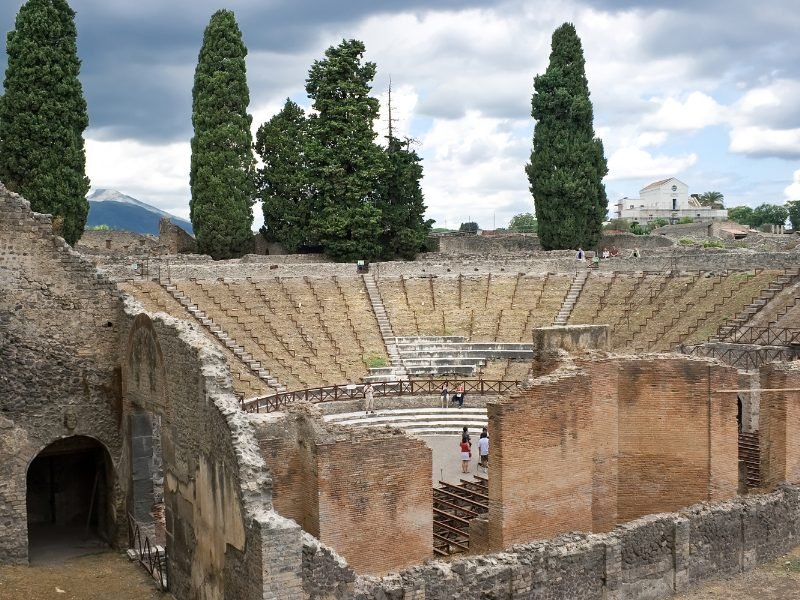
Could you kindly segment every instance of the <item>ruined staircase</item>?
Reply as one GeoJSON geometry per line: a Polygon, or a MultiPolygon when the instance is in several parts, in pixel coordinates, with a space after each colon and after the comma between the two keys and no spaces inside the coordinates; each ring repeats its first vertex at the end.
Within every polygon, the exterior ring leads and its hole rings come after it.
{"type": "Polygon", "coordinates": [[[488,479],[478,475],[473,475],[471,480],[461,479],[459,485],[455,485],[440,481],[439,486],[433,489],[433,548],[435,556],[445,556],[469,551],[469,520],[488,512],[488,479]]]}
{"type": "Polygon", "coordinates": [[[567,325],[568,320],[588,277],[588,271],[578,271],[575,276],[567,293],[553,324],[556,326],[563,326],[567,325]]]}
{"type": "Polygon", "coordinates": [[[170,283],[166,284],[161,283],[162,287],[177,301],[209,332],[226,347],[254,373],[260,379],[271,388],[281,392],[286,391],[286,387],[282,384],[257,360],[232,338],[204,311],[191,301],[183,292],[179,291],[176,285],[170,283]]]}
{"type": "Polygon", "coordinates": [[[759,297],[754,300],[732,319],[726,320],[719,328],[717,332],[709,341],[713,341],[722,342],[743,326],[755,315],[768,305],[771,300],[787,287],[800,280],[800,268],[785,269],[783,276],[779,276],[775,281],[771,282],[767,288],[761,291],[759,297]]]}
{"type": "Polygon", "coordinates": [[[752,432],[739,432],[738,441],[738,458],[740,462],[744,463],[746,478],[746,484],[748,489],[758,488],[761,484],[760,475],[760,458],[759,435],[758,431],[752,432]]]}
{"type": "Polygon", "coordinates": [[[387,369],[386,376],[394,380],[407,378],[407,373],[402,364],[401,357],[396,344],[393,330],[376,282],[372,274],[362,274],[362,276],[372,308],[377,320],[380,332],[384,342],[391,365],[382,369],[387,369]]]}

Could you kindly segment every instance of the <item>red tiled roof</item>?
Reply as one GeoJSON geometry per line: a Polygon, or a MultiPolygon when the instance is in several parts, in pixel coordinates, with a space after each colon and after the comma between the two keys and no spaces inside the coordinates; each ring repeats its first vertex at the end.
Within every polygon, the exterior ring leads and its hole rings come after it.
{"type": "Polygon", "coordinates": [[[644,187],[641,191],[643,191],[659,187],[660,186],[674,178],[670,177],[672,178],[669,178],[653,182],[644,187]]]}

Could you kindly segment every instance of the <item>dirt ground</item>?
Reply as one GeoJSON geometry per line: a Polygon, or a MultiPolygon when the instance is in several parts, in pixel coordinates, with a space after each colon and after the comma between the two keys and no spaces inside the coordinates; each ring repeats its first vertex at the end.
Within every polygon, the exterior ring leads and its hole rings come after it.
{"type": "MultiPolygon", "coordinates": [[[[174,600],[170,594],[158,592],[155,584],[138,564],[129,562],[125,556],[115,552],[106,552],[69,560],[64,563],[29,567],[17,566],[0,566],[0,600],[174,600]]],[[[730,579],[711,582],[690,592],[674,596],[672,600],[800,600],[800,546],[788,555],[771,563],[730,579]]]]}
{"type": "Polygon", "coordinates": [[[673,600],[795,600],[800,599],[800,546],[787,555],[775,561],[729,579],[710,582],[690,592],[673,596],[673,600]]]}
{"type": "Polygon", "coordinates": [[[156,584],[139,564],[130,562],[126,556],[117,552],[109,551],[76,558],[61,563],[32,566],[0,566],[0,600],[174,600],[170,594],[158,592],[156,584]]]}

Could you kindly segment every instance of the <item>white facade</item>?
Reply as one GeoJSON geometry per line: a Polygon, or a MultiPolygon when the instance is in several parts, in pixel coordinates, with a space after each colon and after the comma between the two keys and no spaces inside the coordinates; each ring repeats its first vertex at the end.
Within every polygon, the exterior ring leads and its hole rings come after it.
{"type": "Polygon", "coordinates": [[[682,218],[689,217],[696,221],[704,221],[723,220],[727,218],[727,210],[701,206],[698,201],[688,195],[688,185],[675,178],[668,178],[650,184],[641,189],[639,198],[623,198],[616,203],[614,217],[642,223],[646,223],[658,218],[665,219],[671,223],[675,223],[682,218]]]}

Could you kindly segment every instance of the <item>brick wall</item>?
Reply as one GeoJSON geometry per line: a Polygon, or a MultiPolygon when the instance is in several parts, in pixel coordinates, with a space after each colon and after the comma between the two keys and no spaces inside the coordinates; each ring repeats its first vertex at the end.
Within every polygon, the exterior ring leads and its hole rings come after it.
{"type": "Polygon", "coordinates": [[[489,435],[493,442],[491,453],[492,475],[489,479],[489,493],[488,534],[490,547],[500,549],[514,543],[549,537],[565,531],[592,531],[592,500],[593,456],[592,411],[590,380],[586,374],[562,374],[538,378],[530,387],[517,396],[488,404],[489,435]]]}
{"type": "Polygon", "coordinates": [[[609,360],[591,364],[590,392],[592,399],[592,445],[594,450],[593,459],[592,488],[592,531],[596,532],[611,531],[616,527],[618,510],[618,489],[619,467],[618,463],[619,425],[617,395],[619,384],[619,366],[616,361],[609,360]]]}
{"type": "Polygon", "coordinates": [[[379,574],[421,563],[432,557],[432,521],[431,450],[422,441],[400,434],[388,435],[362,431],[348,437],[318,446],[319,507],[320,541],[334,548],[359,572],[379,574]]]}
{"type": "MultiPolygon", "coordinates": [[[[771,487],[782,481],[796,482],[800,481],[800,391],[789,391],[779,392],[762,391],[760,395],[760,430],[759,435],[761,450],[761,481],[763,486],[771,487]]],[[[800,366],[796,363],[786,363],[762,366],[760,381],[762,389],[800,389],[800,366]]]]}
{"type": "Polygon", "coordinates": [[[432,556],[432,521],[431,450],[420,440],[403,435],[396,430],[346,428],[323,423],[317,409],[305,403],[297,403],[282,413],[252,416],[260,449],[272,473],[274,507],[283,516],[295,520],[307,532],[333,548],[358,572],[379,574],[422,562],[432,556]]]}
{"type": "Polygon", "coordinates": [[[619,468],[618,519],[623,522],[646,514],[670,511],[700,500],[729,498],[735,496],[738,482],[736,405],[722,395],[711,393],[716,389],[736,387],[738,379],[734,369],[714,365],[710,362],[661,357],[654,360],[628,360],[621,363],[619,393],[619,468]]]}
{"type": "Polygon", "coordinates": [[[648,514],[674,510],[697,501],[734,498],[738,480],[736,404],[728,395],[713,392],[737,387],[737,371],[708,361],[656,354],[645,359],[589,357],[575,360],[576,371],[565,369],[537,379],[515,397],[488,403],[490,437],[494,440],[491,463],[496,466],[489,481],[488,540],[478,540],[479,547],[503,548],[513,543],[547,537],[570,531],[610,531],[620,523],[648,514]]]}

